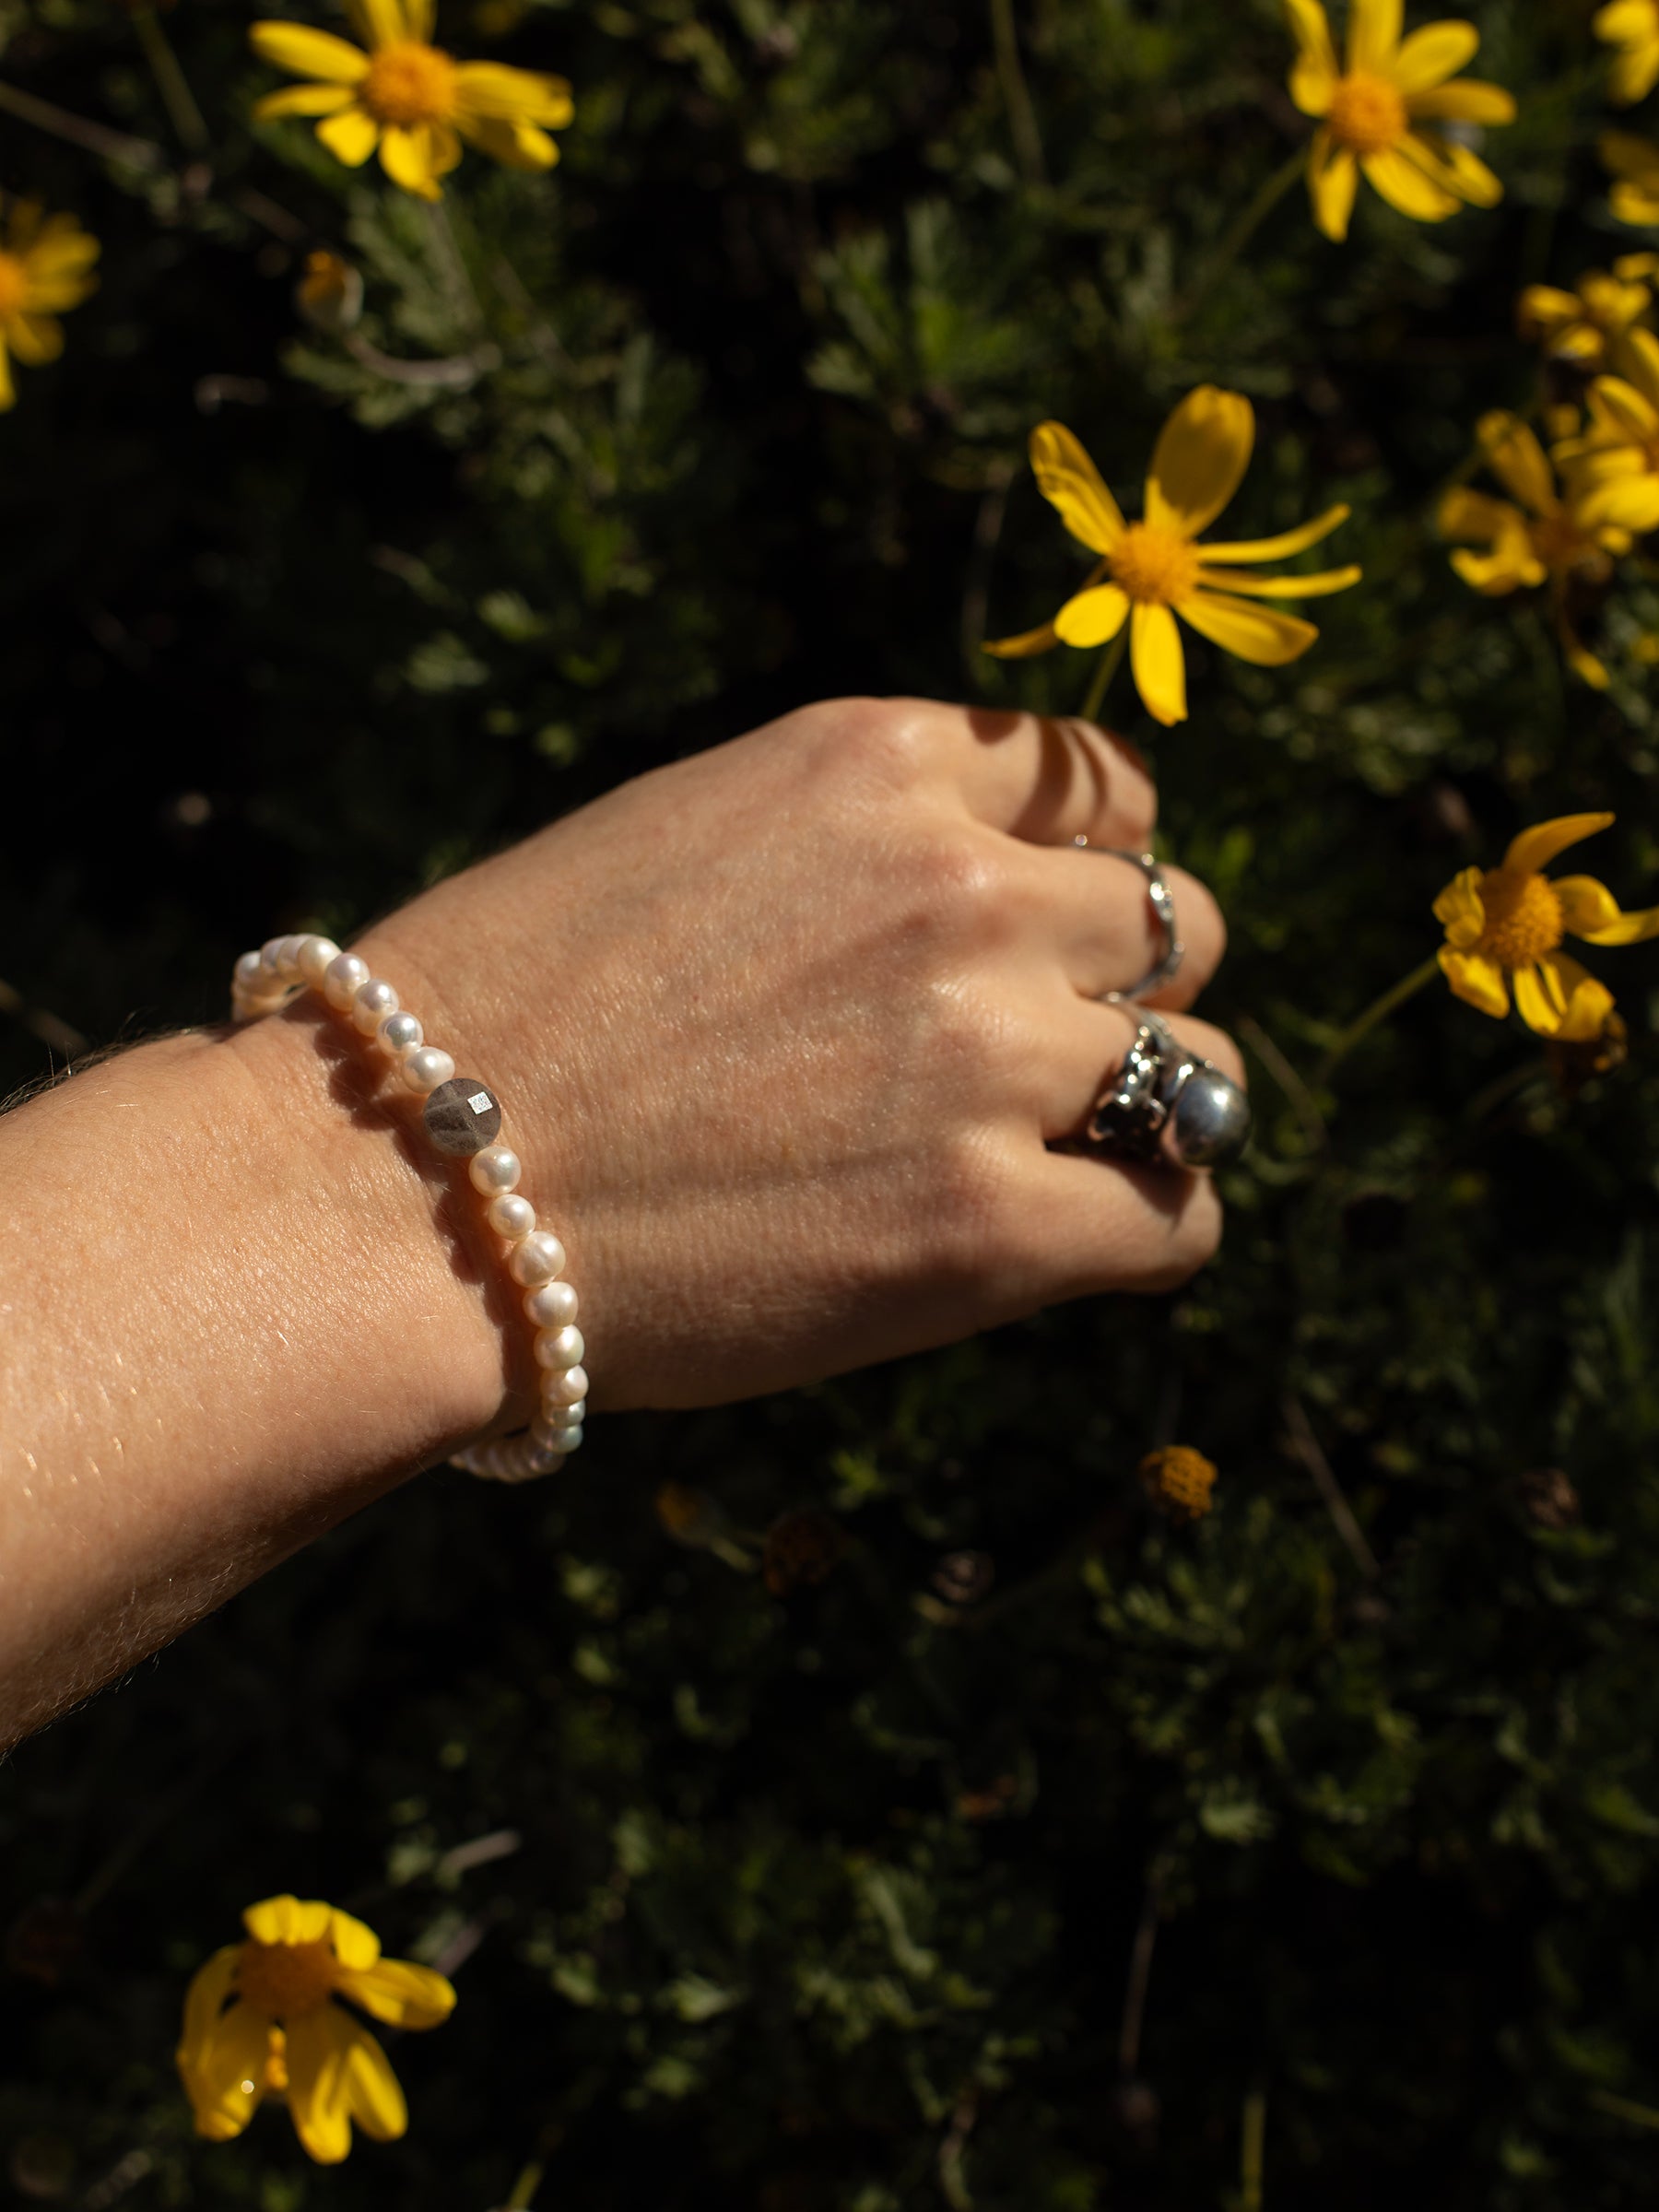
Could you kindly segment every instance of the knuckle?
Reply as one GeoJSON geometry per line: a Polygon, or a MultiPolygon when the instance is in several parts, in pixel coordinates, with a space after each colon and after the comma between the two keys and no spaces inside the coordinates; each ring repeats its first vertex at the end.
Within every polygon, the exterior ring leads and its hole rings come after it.
{"type": "Polygon", "coordinates": [[[909,700],[854,697],[829,702],[816,712],[822,756],[841,771],[885,790],[909,785],[918,780],[931,761],[935,748],[930,724],[931,713],[925,702],[909,700]]]}
{"type": "Polygon", "coordinates": [[[1013,928],[1014,889],[1006,859],[993,840],[975,836],[965,827],[919,840],[905,859],[910,895],[910,929],[924,942],[978,948],[1013,928]]]}

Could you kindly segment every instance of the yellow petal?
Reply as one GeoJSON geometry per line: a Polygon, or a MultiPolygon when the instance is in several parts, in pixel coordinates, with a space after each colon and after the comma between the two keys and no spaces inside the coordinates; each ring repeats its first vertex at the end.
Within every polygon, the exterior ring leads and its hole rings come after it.
{"type": "Polygon", "coordinates": [[[504,166],[523,170],[544,171],[556,165],[559,157],[556,142],[536,124],[498,118],[457,115],[456,127],[470,143],[504,166]]]}
{"type": "Polygon", "coordinates": [[[1487,127],[1501,126],[1514,122],[1517,111],[1514,97],[1505,88],[1477,80],[1462,79],[1408,97],[1406,105],[1411,118],[1428,121],[1448,121],[1487,127]]]}
{"type": "Polygon", "coordinates": [[[1298,46],[1298,57],[1290,74],[1289,88],[1295,104],[1306,114],[1321,117],[1327,112],[1339,71],[1326,12],[1319,0],[1284,0],[1286,13],[1298,46]]]}
{"type": "Polygon", "coordinates": [[[64,347],[64,335],[61,324],[53,316],[38,313],[17,312],[6,316],[5,325],[6,342],[19,361],[29,366],[41,366],[59,359],[64,347]]]}
{"type": "Polygon", "coordinates": [[[1303,655],[1316,641],[1319,633],[1314,624],[1228,595],[1199,589],[1179,603],[1178,613],[1193,629],[1225,650],[1253,665],[1275,666],[1285,665],[1303,655]]]}
{"type": "Polygon", "coordinates": [[[322,1900],[300,1900],[288,1892],[258,1902],[245,1909],[242,1918],[249,1936],[259,1943],[296,1945],[320,1941],[328,1934],[331,1908],[322,1900]]]}
{"type": "Polygon", "coordinates": [[[265,2073],[274,2029],[268,2016],[240,2001],[223,2015],[187,2070],[181,2066],[181,2077],[192,2104],[196,2133],[209,2140],[227,2141],[243,2130],[265,2093],[265,2073]]]}
{"type": "Polygon", "coordinates": [[[1554,513],[1559,505],[1554,477],[1536,436],[1520,418],[1505,410],[1493,410],[1482,417],[1477,427],[1477,437],[1491,469],[1515,499],[1532,514],[1542,517],[1554,513]]]}
{"type": "Polygon", "coordinates": [[[350,84],[359,83],[368,73],[369,57],[359,48],[333,33],[291,22],[262,21],[253,25],[249,34],[252,49],[264,60],[291,75],[315,80],[350,84]]]}
{"type": "Polygon", "coordinates": [[[1051,419],[1032,431],[1029,445],[1030,462],[1040,491],[1057,511],[1069,533],[1092,551],[1108,554],[1121,542],[1125,527],[1122,512],[1080,441],[1063,425],[1051,419]]]}
{"type": "Polygon", "coordinates": [[[346,2065],[346,2079],[351,2116],[374,2140],[394,2141],[404,2135],[407,2126],[407,2107],[400,2084],[377,2038],[355,2022],[346,2065]]]}
{"type": "Polygon", "coordinates": [[[1321,541],[1349,518],[1352,509],[1347,504],[1336,504],[1305,524],[1270,538],[1230,543],[1207,543],[1198,548],[1206,561],[1260,562],[1290,557],[1321,541]]]}
{"type": "Polygon", "coordinates": [[[1357,564],[1335,571],[1263,578],[1241,572],[1212,568],[1207,563],[1199,571],[1198,582],[1204,589],[1229,591],[1248,597],[1262,599],[1293,599],[1328,595],[1348,588],[1361,580],[1363,571],[1357,564]]]}
{"type": "Polygon", "coordinates": [[[1515,971],[1513,980],[1517,1007],[1527,1026],[1536,1032],[1566,1041],[1586,1041],[1600,1036],[1615,1006],[1613,994],[1569,955],[1555,952],[1544,955],[1535,965],[1515,971]]]}
{"type": "Polygon", "coordinates": [[[1608,890],[1596,880],[1583,876],[1555,879],[1552,886],[1561,904],[1566,928],[1572,934],[1598,946],[1619,946],[1648,941],[1659,935],[1659,908],[1623,913],[1608,890]]]}
{"type": "Polygon", "coordinates": [[[1363,157],[1359,164],[1368,182],[1390,206],[1412,219],[1428,222],[1443,220],[1459,210],[1460,199],[1427,171],[1420,162],[1408,159],[1403,145],[1363,157]]]}
{"type": "Polygon", "coordinates": [[[1659,19],[1655,17],[1653,0],[1609,0],[1597,10],[1592,21],[1596,37],[1613,43],[1634,42],[1659,31],[1659,19]]]}
{"type": "Polygon", "coordinates": [[[16,405],[16,392],[11,373],[8,350],[6,345],[3,333],[0,333],[0,412],[9,411],[16,405]]]}
{"type": "Polygon", "coordinates": [[[1080,648],[1099,647],[1117,635],[1129,613],[1131,604],[1125,593],[1116,584],[1104,584],[1083,590],[1065,604],[1055,618],[1053,628],[1061,641],[1080,648]]]}
{"type": "Polygon", "coordinates": [[[1508,1015],[1510,1003],[1505,975],[1499,964],[1488,959],[1442,947],[1436,957],[1455,996],[1492,1018],[1501,1018],[1508,1015]]]}
{"type": "Polygon", "coordinates": [[[1486,555],[1459,548],[1450,556],[1450,565],[1467,585],[1487,596],[1505,596],[1518,590],[1535,588],[1546,581],[1547,571],[1524,535],[1518,538],[1505,536],[1486,555]]]}
{"type": "Polygon", "coordinates": [[[404,2029],[430,2029],[448,2018],[457,1999],[453,1984],[432,1970],[410,1961],[381,1959],[367,1968],[342,1971],[337,1984],[340,1994],[382,2022],[404,2029]]]}
{"type": "Polygon", "coordinates": [[[1539,872],[1562,851],[1610,827],[1616,818],[1612,812],[1590,812],[1552,818],[1520,832],[1508,846],[1502,865],[1507,871],[1539,872]]]}
{"type": "Polygon", "coordinates": [[[100,251],[99,240],[81,229],[72,218],[61,217],[52,218],[41,230],[27,257],[29,276],[34,278],[82,273],[98,260],[100,251]]]}
{"type": "Polygon", "coordinates": [[[409,128],[395,126],[387,128],[381,138],[380,156],[382,167],[392,181],[412,195],[434,202],[442,196],[432,158],[431,133],[427,125],[409,128]]]}
{"type": "Polygon", "coordinates": [[[316,127],[315,135],[335,158],[348,168],[360,167],[370,159],[380,140],[381,127],[377,121],[359,106],[355,106],[320,122],[316,127]]]}
{"type": "Polygon", "coordinates": [[[356,2025],[336,2005],[326,2004],[290,2021],[287,2030],[288,2100],[296,2132],[308,2155],[319,2164],[336,2164],[347,2157],[351,2143],[351,2093],[347,2069],[356,2025]]]}
{"type": "Polygon", "coordinates": [[[1627,382],[1636,388],[1646,401],[1650,411],[1646,418],[1653,430],[1659,430],[1659,338],[1648,329],[1633,329],[1627,334],[1629,354],[1625,366],[1627,382]]]}
{"type": "Polygon", "coordinates": [[[994,657],[1010,659],[1030,657],[1053,649],[1059,641],[1056,628],[1051,623],[1035,629],[997,641],[985,641],[981,650],[994,657]]]}
{"type": "Polygon", "coordinates": [[[285,88],[262,98],[253,105],[253,115],[257,122],[295,115],[312,117],[332,114],[353,103],[357,96],[351,87],[340,84],[302,84],[285,88]]]}
{"type": "Polygon", "coordinates": [[[405,10],[396,0],[347,0],[347,14],[367,43],[375,49],[419,35],[410,31],[405,10]]]}
{"type": "Polygon", "coordinates": [[[1449,945],[1456,951],[1465,951],[1472,947],[1485,929],[1486,913],[1482,891],[1485,872],[1474,866],[1461,871],[1435,900],[1432,909],[1434,916],[1446,928],[1449,945]]]}
{"type": "Polygon", "coordinates": [[[1487,493],[1459,486],[1445,495],[1439,511],[1438,523],[1441,535],[1450,539],[1489,543],[1504,535],[1525,537],[1525,520],[1519,509],[1487,493]]]}
{"type": "Polygon", "coordinates": [[[1474,25],[1461,20],[1446,20],[1427,25],[1410,34],[1399,47],[1389,74],[1396,88],[1406,95],[1420,93],[1441,85],[1465,68],[1478,51],[1481,36],[1474,25]]]}
{"type": "Polygon", "coordinates": [[[342,1968],[359,1971],[374,1967],[381,1955],[380,1939],[366,1924],[337,1908],[331,1908],[329,1932],[333,1950],[342,1968]]]}
{"type": "Polygon", "coordinates": [[[1241,394],[1206,384],[1188,394],[1165,423],[1157,443],[1146,488],[1147,523],[1192,538],[1208,525],[1230,500],[1248,466],[1253,446],[1254,418],[1251,402],[1241,394]]]}
{"type": "Polygon", "coordinates": [[[233,1943],[216,1951],[193,1975],[186,1993],[180,2041],[175,2055],[182,2075],[197,2066],[216,2030],[227,2000],[232,1991],[242,1946],[233,1943]]]}
{"type": "Polygon", "coordinates": [[[1137,689],[1149,713],[1167,727],[1187,718],[1184,655],[1173,613],[1167,607],[1137,603],[1133,609],[1131,627],[1131,666],[1137,689]]]}
{"type": "Polygon", "coordinates": [[[1332,241],[1340,242],[1347,238],[1358,189],[1359,172],[1357,159],[1350,148],[1336,144],[1328,129],[1320,131],[1311,144],[1307,176],[1311,201],[1317,228],[1332,241]]]}
{"type": "Polygon", "coordinates": [[[1583,305],[1577,294],[1547,285],[1532,285],[1522,290],[1517,301],[1517,322],[1521,335],[1531,338],[1547,337],[1566,326],[1580,321],[1584,313],[1583,305]]]}
{"type": "Polygon", "coordinates": [[[1401,150],[1447,188],[1470,204],[1487,208],[1497,206],[1504,197],[1500,181],[1486,162],[1460,141],[1413,130],[1402,143],[1401,150]]]}
{"type": "Polygon", "coordinates": [[[1651,184],[1618,182],[1614,185],[1610,194],[1610,208],[1616,218],[1632,226],[1649,227],[1659,224],[1659,178],[1651,184]]]}
{"type": "Polygon", "coordinates": [[[573,107],[569,81],[559,76],[539,74],[495,63],[465,63],[456,69],[455,88],[457,111],[470,117],[491,117],[531,123],[553,128],[563,127],[572,120],[573,107]]]}
{"type": "Polygon", "coordinates": [[[1587,529],[1595,530],[1610,526],[1640,535],[1659,528],[1659,474],[1627,474],[1614,477],[1595,486],[1573,504],[1576,517],[1587,529]]]}
{"type": "Polygon", "coordinates": [[[1560,644],[1571,667],[1581,679],[1599,691],[1610,688],[1611,677],[1604,663],[1585,647],[1578,636],[1563,604],[1558,603],[1554,610],[1555,625],[1560,644]]]}
{"type": "Polygon", "coordinates": [[[1350,0],[1348,47],[1349,70],[1388,75],[1400,41],[1403,20],[1403,0],[1350,0]]]}

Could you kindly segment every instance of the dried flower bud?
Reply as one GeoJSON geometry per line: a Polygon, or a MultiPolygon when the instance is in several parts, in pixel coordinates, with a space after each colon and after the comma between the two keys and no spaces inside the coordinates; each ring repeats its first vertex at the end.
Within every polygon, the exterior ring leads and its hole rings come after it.
{"type": "Polygon", "coordinates": [[[660,1525],[674,1541],[692,1549],[706,1549],[724,1539],[729,1526],[727,1516],[717,1500],[705,1490],[672,1480],[662,1485],[655,1493],[654,1507],[660,1525]]]}
{"type": "Polygon", "coordinates": [[[813,1509],[782,1515],[767,1532],[762,1556],[763,1577],[772,1595],[782,1596],[801,1586],[822,1583],[845,1554],[846,1541],[840,1525],[828,1514],[813,1509]]]}
{"type": "Polygon", "coordinates": [[[1574,1100],[1590,1081],[1620,1066],[1629,1055],[1628,1028],[1622,1018],[1615,1011],[1609,1012],[1597,1036],[1577,1042],[1551,1039],[1546,1045],[1546,1055],[1551,1073],[1566,1100],[1574,1100]]]}
{"type": "Polygon", "coordinates": [[[300,313],[316,327],[336,335],[352,327],[360,318],[364,291],[361,274],[338,255],[323,248],[307,253],[304,273],[295,289],[295,303],[300,313]]]}
{"type": "Polygon", "coordinates": [[[1553,1467],[1529,1470],[1517,1477],[1515,1488],[1524,1511],[1535,1524],[1553,1530],[1562,1530],[1577,1524],[1583,1516],[1579,1494],[1565,1471],[1553,1467]]]}
{"type": "Polygon", "coordinates": [[[1211,1510],[1213,1489],[1218,1474],[1215,1465],[1191,1446],[1172,1445],[1150,1453],[1140,1462],[1140,1480],[1153,1504],[1176,1521],[1197,1521],[1211,1510]]]}

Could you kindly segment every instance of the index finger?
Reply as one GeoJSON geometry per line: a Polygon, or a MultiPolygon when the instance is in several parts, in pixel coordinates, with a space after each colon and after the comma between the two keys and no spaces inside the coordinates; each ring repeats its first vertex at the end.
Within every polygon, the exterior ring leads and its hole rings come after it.
{"type": "Polygon", "coordinates": [[[1035,844],[1063,844],[1085,835],[1091,843],[1143,847],[1149,843],[1157,814],[1157,789],[1133,749],[1093,724],[1076,719],[972,708],[945,708],[946,737],[960,788],[971,812],[989,825],[1035,844]]]}

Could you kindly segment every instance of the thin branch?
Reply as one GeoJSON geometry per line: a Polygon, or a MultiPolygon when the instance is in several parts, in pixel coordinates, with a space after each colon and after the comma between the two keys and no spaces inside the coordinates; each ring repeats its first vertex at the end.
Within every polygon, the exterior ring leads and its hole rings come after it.
{"type": "Polygon", "coordinates": [[[1290,1449],[1311,1475],[1342,1541],[1367,1579],[1377,1579],[1381,1568],[1341,1488],[1299,1399],[1288,1391],[1282,1403],[1290,1449]]]}
{"type": "Polygon", "coordinates": [[[1125,2077],[1138,2073],[1144,2016],[1164,1884],[1170,1868],[1166,1857],[1156,1857],[1148,1870],[1140,1915],[1131,1951],[1121,2019],[1118,2053],[1120,2070],[1125,2077]]]}
{"type": "Polygon", "coordinates": [[[116,131],[44,101],[7,83],[0,82],[0,110],[102,159],[144,171],[166,167],[166,156],[159,147],[116,131]]]}
{"type": "Polygon", "coordinates": [[[1328,1126],[1310,1088],[1270,1035],[1253,1016],[1239,1016],[1236,1026],[1261,1063],[1272,1076],[1294,1111],[1312,1150],[1324,1151],[1329,1140],[1328,1126]]]}
{"type": "Polygon", "coordinates": [[[357,333],[347,333],[342,339],[346,348],[361,365],[388,381],[413,386],[465,389],[500,363],[500,354],[494,345],[483,345],[468,354],[438,359],[412,361],[385,354],[357,333]]]}
{"type": "Polygon", "coordinates": [[[1018,165],[1027,183],[1041,186],[1047,182],[1041,134],[1021,61],[1012,0],[991,0],[991,12],[997,68],[1008,112],[1009,127],[1018,165]]]}
{"type": "Polygon", "coordinates": [[[953,2113],[950,2127],[941,2142],[938,2157],[939,2190],[954,2212],[971,2212],[974,2201],[965,2177],[965,2156],[967,2142],[978,2117],[978,2097],[971,2090],[959,2100],[953,2113]]]}
{"type": "Polygon", "coordinates": [[[994,462],[978,512],[960,618],[960,646],[971,684],[979,685],[983,667],[981,651],[984,636],[992,570],[1004,524],[1017,464],[1005,456],[994,462]]]}

